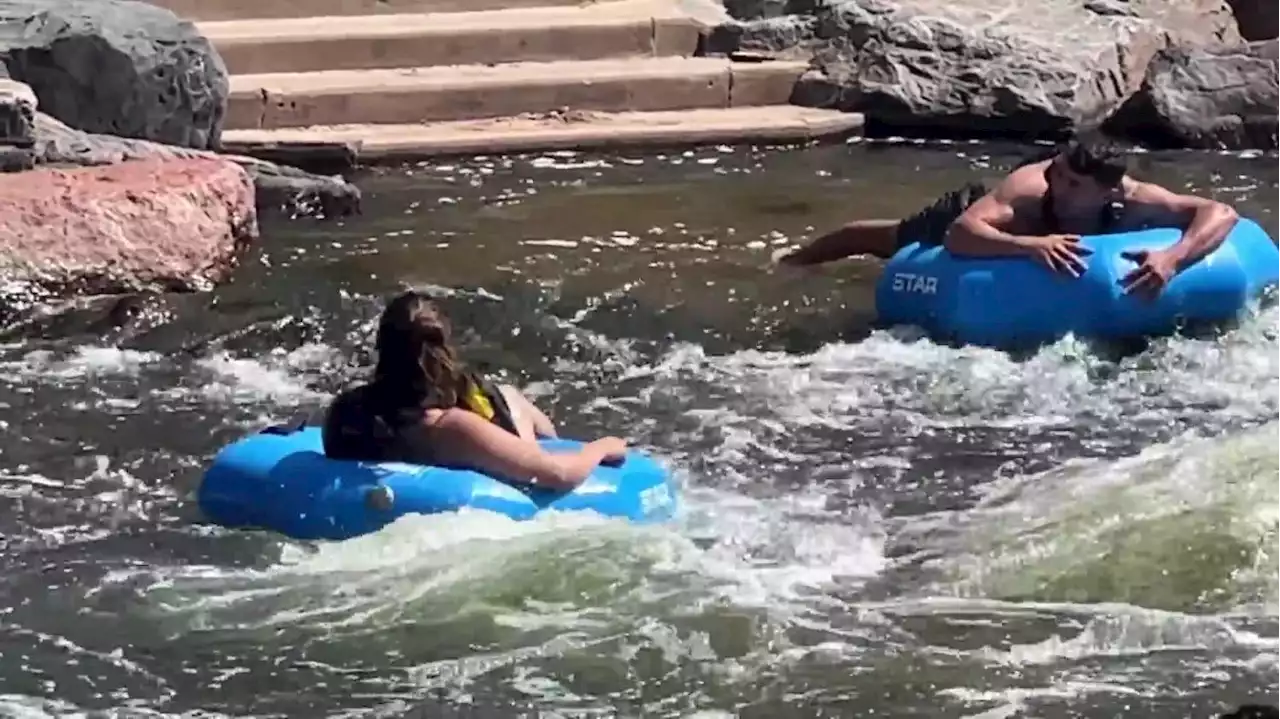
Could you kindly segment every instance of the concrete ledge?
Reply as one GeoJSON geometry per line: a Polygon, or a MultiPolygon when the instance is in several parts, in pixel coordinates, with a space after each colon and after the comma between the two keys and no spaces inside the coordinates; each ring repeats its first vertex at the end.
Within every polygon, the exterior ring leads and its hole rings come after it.
{"type": "Polygon", "coordinates": [[[227,129],[272,129],[343,124],[404,124],[513,116],[525,113],[545,113],[564,109],[612,112],[655,111],[787,103],[795,82],[807,67],[805,63],[777,62],[737,65],[724,58],[650,58],[640,59],[429,67],[425,68],[269,74],[232,76],[227,129]],[[735,100],[735,78],[742,82],[740,98],[735,100]]]}
{"type": "Polygon", "coordinates": [[[474,12],[199,22],[199,30],[214,43],[232,74],[280,73],[568,60],[585,60],[662,55],[691,56],[697,49],[701,25],[675,10],[671,4],[639,0],[629,0],[578,7],[556,7],[474,12]]]}
{"type": "Polygon", "coordinates": [[[860,133],[864,123],[862,115],[787,105],[650,112],[573,112],[415,125],[349,125],[271,130],[226,131],[223,137],[225,151],[251,155],[267,147],[278,157],[286,157],[291,143],[302,152],[314,152],[317,145],[328,143],[345,148],[356,147],[360,164],[393,162],[451,155],[493,154],[560,149],[603,149],[629,147],[674,147],[714,143],[789,142],[841,138],[860,133]]]}
{"type": "Polygon", "coordinates": [[[152,4],[167,8],[182,17],[194,20],[238,20],[262,18],[293,18],[317,16],[340,16],[413,13],[443,13],[541,7],[565,7],[611,2],[615,0],[148,0],[152,4]]]}

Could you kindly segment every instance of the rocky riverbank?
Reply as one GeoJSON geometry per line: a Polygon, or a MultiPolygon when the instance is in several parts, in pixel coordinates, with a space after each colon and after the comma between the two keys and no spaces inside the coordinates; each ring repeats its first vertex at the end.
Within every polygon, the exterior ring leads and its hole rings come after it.
{"type": "Polygon", "coordinates": [[[319,176],[279,164],[218,153],[229,88],[226,69],[215,49],[190,23],[159,7],[125,0],[0,0],[0,173],[0,279],[8,289],[0,299],[0,315],[7,315],[34,297],[147,290],[199,289],[228,276],[242,249],[257,236],[256,213],[265,210],[330,217],[359,212],[360,191],[340,177],[319,176]],[[50,193],[47,202],[27,189],[42,188],[50,193]],[[242,180],[249,194],[231,190],[242,180]]]}
{"type": "Polygon", "coordinates": [[[1085,127],[1101,127],[1111,133],[1151,146],[1241,149],[1276,147],[1277,83],[1275,4],[1258,0],[1162,0],[872,0],[724,0],[731,19],[715,28],[707,43],[709,52],[755,51],[809,59],[812,66],[793,95],[793,103],[866,113],[868,134],[920,136],[998,137],[1029,140],[1060,138],[1085,127]]]}
{"type": "Polygon", "coordinates": [[[27,172],[0,174],[0,271],[9,282],[5,290],[11,302],[21,297],[33,302],[53,295],[116,293],[126,289],[200,290],[227,278],[239,253],[258,236],[252,182],[241,166],[217,158],[199,159],[151,159],[69,170],[42,168],[27,172]]]}

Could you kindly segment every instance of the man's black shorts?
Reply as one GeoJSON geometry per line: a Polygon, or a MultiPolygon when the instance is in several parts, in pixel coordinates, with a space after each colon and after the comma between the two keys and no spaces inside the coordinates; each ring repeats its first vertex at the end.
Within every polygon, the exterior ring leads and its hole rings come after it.
{"type": "Polygon", "coordinates": [[[896,235],[896,250],[914,242],[929,245],[941,244],[951,223],[959,217],[964,211],[987,193],[988,189],[983,183],[969,183],[957,189],[947,193],[932,203],[901,222],[896,235]]]}

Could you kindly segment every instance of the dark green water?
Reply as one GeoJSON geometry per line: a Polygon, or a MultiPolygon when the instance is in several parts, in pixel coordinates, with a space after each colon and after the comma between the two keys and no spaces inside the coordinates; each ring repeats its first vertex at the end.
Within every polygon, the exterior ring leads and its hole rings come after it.
{"type": "MultiPolygon", "coordinates": [[[[1197,717],[1277,691],[1277,310],[1268,308],[1219,339],[1171,339],[1119,361],[1067,340],[1024,360],[984,350],[943,348],[903,332],[870,331],[876,262],[857,261],[809,275],[768,270],[772,249],[855,216],[899,216],[975,173],[993,178],[1016,157],[994,145],[857,145],[792,151],[706,150],[655,157],[560,155],[430,165],[363,177],[367,216],[342,224],[274,222],[234,281],[211,294],[138,301],[132,321],[108,329],[75,316],[33,327],[0,349],[0,422],[0,716],[565,717],[1197,717]],[[216,448],[261,424],[320,407],[330,392],[360,371],[381,297],[407,283],[441,288],[472,360],[527,388],[571,436],[619,433],[671,464],[684,487],[685,512],[672,526],[636,528],[577,515],[519,524],[480,513],[406,520],[372,538],[315,546],[204,526],[185,497],[216,448]]],[[[1276,158],[1177,153],[1139,157],[1140,175],[1225,197],[1276,232],[1276,158]]]]}

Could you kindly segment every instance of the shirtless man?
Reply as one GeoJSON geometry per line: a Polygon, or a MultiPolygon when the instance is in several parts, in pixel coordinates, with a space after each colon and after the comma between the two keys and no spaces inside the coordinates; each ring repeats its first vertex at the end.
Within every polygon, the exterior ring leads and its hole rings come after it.
{"type": "Polygon", "coordinates": [[[1120,232],[1155,226],[1173,226],[1184,231],[1179,241],[1166,249],[1125,252],[1124,256],[1139,265],[1122,279],[1125,291],[1155,297],[1179,271],[1219,247],[1235,224],[1238,215],[1230,206],[1207,198],[1174,193],[1158,185],[1130,178],[1125,153],[1102,138],[1079,138],[1047,157],[1036,158],[1019,166],[992,190],[974,183],[950,193],[906,220],[857,220],[820,237],[805,247],[776,254],[779,264],[795,266],[814,265],[863,253],[887,259],[909,243],[941,244],[958,257],[1028,256],[1050,269],[1076,277],[1085,269],[1084,258],[1090,251],[1080,244],[1080,235],[1120,232]]]}

